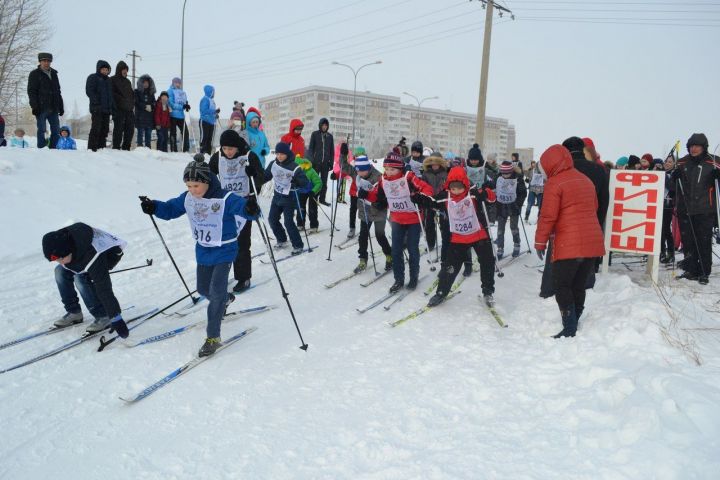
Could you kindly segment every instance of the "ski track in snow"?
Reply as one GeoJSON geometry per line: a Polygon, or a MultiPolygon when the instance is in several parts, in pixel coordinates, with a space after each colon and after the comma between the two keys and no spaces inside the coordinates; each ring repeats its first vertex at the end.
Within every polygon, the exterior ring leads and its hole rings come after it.
{"type": "MultiPolygon", "coordinates": [[[[385,324],[428,302],[420,288],[386,313],[380,306],[360,316],[354,309],[380,297],[393,281],[390,276],[365,289],[358,284],[370,278],[370,271],[326,291],[323,285],[349,272],[357,264],[356,248],[332,251],[332,262],[326,262],[330,230],[310,238],[320,248],[278,265],[309,350],[304,353],[275,280],[239,296],[233,309],[275,303],[276,310],[224,322],[224,338],[254,324],[259,330],[136,405],[124,405],[117,396],[136,393],[195,356],[205,336],[204,327],[154,345],[128,349],[116,343],[97,354],[97,339],[40,362],[0,376],[0,478],[146,479],[229,478],[397,479],[402,478],[455,479],[502,478],[525,479],[669,479],[716,478],[720,469],[720,410],[718,330],[690,330],[694,328],[718,328],[718,277],[707,286],[673,280],[670,273],[662,270],[660,287],[681,319],[675,324],[639,267],[613,266],[590,293],[576,339],[551,339],[561,327],[555,300],[538,298],[540,273],[522,266],[536,261],[528,255],[507,268],[505,278],[496,278],[497,309],[510,326],[502,330],[478,300],[479,274],[465,281],[457,297],[393,330],[385,324]],[[667,343],[663,330],[693,353],[667,343]]],[[[39,240],[45,232],[79,220],[116,234],[130,243],[119,269],[141,264],[153,257],[153,266],[112,276],[121,304],[161,308],[185,293],[152,225],[139,208],[138,194],[165,200],[182,192],[181,171],[191,156],[146,151],[93,153],[0,149],[0,194],[14,235],[6,235],[0,248],[0,316],[3,326],[0,343],[47,326],[62,310],[50,265],[43,259],[39,240]]],[[[189,285],[194,288],[194,248],[185,218],[158,224],[189,285]]],[[[77,337],[84,327],[75,328],[0,351],[2,369],[77,337]]],[[[205,317],[203,309],[182,319],[159,316],[130,333],[135,341],[205,317]]],[[[340,205],[337,244],[347,234],[347,205],[340,205]]],[[[255,281],[273,276],[272,266],[253,263],[255,281]]],[[[254,224],[254,253],[263,250],[262,242],[254,224]]],[[[535,226],[526,225],[532,243],[535,226]]]]}

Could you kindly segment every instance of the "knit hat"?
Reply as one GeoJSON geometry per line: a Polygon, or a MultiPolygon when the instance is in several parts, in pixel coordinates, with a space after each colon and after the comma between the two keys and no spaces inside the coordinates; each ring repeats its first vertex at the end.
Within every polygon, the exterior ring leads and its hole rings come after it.
{"type": "Polygon", "coordinates": [[[584,145],[588,148],[595,149],[595,147],[594,143],[590,138],[586,137],[585,137],[583,138],[582,138],[584,145]]]}
{"type": "Polygon", "coordinates": [[[194,159],[194,160],[188,163],[184,170],[183,177],[183,182],[197,182],[209,184],[211,183],[211,174],[209,166],[205,161],[199,161],[194,159]]]}
{"type": "Polygon", "coordinates": [[[622,157],[620,157],[615,163],[616,166],[619,167],[623,166],[627,166],[629,161],[628,157],[624,156],[622,157]]]}
{"type": "Polygon", "coordinates": [[[366,151],[364,147],[362,146],[356,146],[354,150],[354,155],[355,157],[364,156],[366,155],[366,151]]]}
{"type": "Polygon", "coordinates": [[[418,141],[416,141],[412,143],[411,148],[411,152],[415,152],[422,153],[423,151],[423,146],[422,142],[418,141]]]}
{"type": "Polygon", "coordinates": [[[635,166],[640,164],[640,158],[634,155],[630,155],[628,160],[628,164],[627,165],[629,169],[633,169],[635,166]]]}
{"type": "Polygon", "coordinates": [[[229,129],[222,132],[220,136],[220,146],[223,147],[223,146],[240,148],[246,145],[244,140],[240,136],[238,132],[232,129],[229,129]]]}
{"type": "Polygon", "coordinates": [[[649,164],[653,163],[653,158],[652,154],[648,153],[644,154],[643,154],[641,158],[642,159],[646,160],[649,164]]]}
{"type": "Polygon", "coordinates": [[[464,168],[460,167],[452,167],[449,172],[446,180],[445,187],[447,189],[453,186],[459,187],[460,186],[464,187],[467,191],[470,187],[470,182],[466,172],[464,168]],[[460,185],[452,185],[457,183],[460,185]]]}
{"type": "Polygon", "coordinates": [[[275,154],[280,153],[284,154],[288,156],[288,158],[294,158],[294,154],[292,150],[291,149],[289,144],[283,142],[279,142],[278,144],[277,142],[275,149],[275,154]]]}
{"type": "Polygon", "coordinates": [[[385,168],[389,167],[393,168],[402,169],[404,168],[404,163],[401,156],[395,152],[391,150],[386,156],[383,163],[383,167],[385,168]]]}
{"type": "Polygon", "coordinates": [[[69,231],[65,229],[61,229],[61,230],[50,232],[44,235],[42,242],[43,251],[45,258],[49,261],[53,261],[66,256],[71,253],[72,247],[72,241],[69,235],[69,231]]]}
{"type": "Polygon", "coordinates": [[[359,155],[361,156],[356,156],[355,159],[354,165],[356,170],[361,171],[369,171],[371,168],[371,163],[368,158],[368,157],[364,155],[359,155]]]}
{"type": "Polygon", "coordinates": [[[585,145],[584,141],[580,137],[574,136],[566,139],[561,145],[567,148],[571,153],[576,152],[582,152],[585,145]]]}
{"type": "Polygon", "coordinates": [[[499,168],[500,173],[503,174],[509,174],[513,172],[513,167],[511,162],[506,160],[501,163],[501,164],[499,168]]]}
{"type": "Polygon", "coordinates": [[[39,53],[38,54],[38,61],[46,60],[53,61],[53,57],[51,53],[43,52],[39,53]]]}
{"type": "Polygon", "coordinates": [[[468,155],[468,160],[478,160],[480,161],[479,165],[481,166],[485,163],[484,162],[483,156],[478,144],[474,143],[471,149],[469,150],[468,155]]]}

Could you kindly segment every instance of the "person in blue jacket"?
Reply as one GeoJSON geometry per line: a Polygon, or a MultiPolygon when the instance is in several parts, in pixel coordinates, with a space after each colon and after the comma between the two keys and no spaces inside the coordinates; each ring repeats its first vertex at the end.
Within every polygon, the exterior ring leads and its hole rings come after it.
{"type": "Polygon", "coordinates": [[[65,125],[60,128],[60,137],[58,140],[55,148],[59,150],[77,150],[75,139],[72,138],[71,134],[71,130],[69,126],[65,125]]]}
{"type": "Polygon", "coordinates": [[[268,221],[277,241],[276,248],[281,249],[287,246],[288,234],[293,248],[291,254],[296,255],[302,253],[304,246],[300,233],[294,221],[294,211],[299,206],[298,194],[307,193],[312,190],[312,185],[301,167],[295,163],[294,154],[288,144],[281,142],[276,145],[275,151],[276,157],[265,169],[265,182],[274,179],[274,193],[268,217],[268,221]],[[280,223],[280,215],[284,216],[285,230],[280,223]]]}
{"type": "Polygon", "coordinates": [[[210,170],[209,165],[202,160],[202,154],[197,154],[194,160],[189,163],[184,170],[183,178],[188,190],[175,198],[165,202],[141,197],[141,207],[143,212],[164,220],[170,220],[187,214],[191,228],[191,233],[196,244],[195,249],[197,268],[197,292],[208,299],[209,303],[207,310],[207,337],[199,352],[200,358],[213,354],[221,344],[220,334],[222,317],[228,304],[234,300],[234,296],[227,291],[229,271],[238,253],[238,234],[235,216],[240,216],[252,221],[259,217],[260,209],[254,196],[245,198],[222,189],[219,180],[210,170]]]}
{"type": "Polygon", "coordinates": [[[172,152],[177,152],[177,131],[179,128],[183,143],[182,152],[189,152],[189,131],[185,121],[185,112],[190,112],[190,106],[185,92],[182,88],[182,80],[176,76],[172,81],[171,87],[167,90],[168,94],[168,102],[171,108],[170,117],[171,117],[170,136],[170,146],[172,152]]]}
{"type": "Polygon", "coordinates": [[[250,148],[259,158],[263,168],[265,168],[265,158],[270,152],[269,144],[265,133],[260,129],[260,125],[262,122],[261,118],[256,112],[249,112],[246,117],[246,131],[250,148]]]}
{"type": "Polygon", "coordinates": [[[212,154],[212,143],[215,126],[220,110],[216,105],[214,99],[215,88],[210,85],[204,85],[204,95],[200,102],[199,107],[201,117],[199,122],[201,135],[200,138],[200,151],[203,153],[212,154]]]}

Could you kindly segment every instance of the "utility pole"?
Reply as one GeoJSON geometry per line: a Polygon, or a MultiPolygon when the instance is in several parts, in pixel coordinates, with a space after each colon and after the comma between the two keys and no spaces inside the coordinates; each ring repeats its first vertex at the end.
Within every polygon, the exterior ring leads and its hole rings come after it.
{"type": "Polygon", "coordinates": [[[500,17],[505,12],[510,14],[513,20],[514,16],[510,10],[498,4],[493,0],[478,0],[483,4],[483,8],[486,9],[483,50],[481,69],[481,73],[476,124],[475,140],[480,146],[480,148],[484,150],[483,142],[484,138],[486,110],[488,79],[489,62],[492,28],[493,10],[498,9],[500,17]]]}
{"type": "Polygon", "coordinates": [[[142,59],[142,57],[136,53],[136,50],[132,50],[132,53],[126,54],[126,56],[132,57],[132,73],[131,75],[133,88],[136,84],[136,58],[142,59]]]}

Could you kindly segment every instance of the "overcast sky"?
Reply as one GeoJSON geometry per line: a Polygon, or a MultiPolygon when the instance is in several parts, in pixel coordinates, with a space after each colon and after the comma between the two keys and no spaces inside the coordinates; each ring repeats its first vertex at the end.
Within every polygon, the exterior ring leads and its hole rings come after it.
{"type": "MultiPolygon", "coordinates": [[[[517,147],[535,147],[536,157],[548,146],[572,135],[591,136],[604,159],[648,152],[659,158],[680,138],[683,145],[692,132],[706,132],[713,147],[720,142],[720,1],[662,1],[658,0],[614,1],[559,0],[555,2],[509,0],[498,2],[514,11],[516,19],[495,16],[492,41],[487,114],[507,118],[517,127],[517,147]]],[[[357,66],[379,59],[384,63],[365,68],[358,76],[358,89],[398,96],[405,90],[419,97],[440,96],[424,106],[476,113],[485,11],[477,0],[383,0],[289,1],[187,0],[185,34],[185,89],[196,114],[204,83],[216,86],[216,101],[226,117],[236,99],[253,106],[260,97],[314,84],[352,89],[352,75],[347,68],[330,65],[333,60],[357,66]]],[[[137,66],[137,74],[150,73],[160,90],[168,89],[172,77],[180,75],[180,53],[182,0],[124,0],[121,4],[94,0],[49,0],[49,17],[54,33],[49,43],[40,48],[54,53],[53,67],[59,71],[67,115],[74,113],[74,101],[80,113],[86,113],[85,78],[94,71],[97,59],[107,60],[113,67],[135,48],[142,57],[137,66]]],[[[413,101],[403,95],[404,104],[413,101]]]]}

